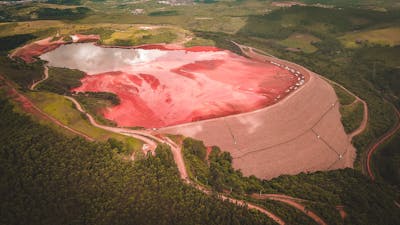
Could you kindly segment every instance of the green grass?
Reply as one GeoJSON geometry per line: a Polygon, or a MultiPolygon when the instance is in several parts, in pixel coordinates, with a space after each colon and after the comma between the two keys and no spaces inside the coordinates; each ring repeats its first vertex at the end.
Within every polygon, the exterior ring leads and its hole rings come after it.
{"type": "Polygon", "coordinates": [[[345,105],[340,107],[340,112],[342,116],[341,120],[345,129],[346,133],[350,133],[359,127],[362,121],[364,108],[362,103],[358,101],[359,102],[353,103],[355,104],[345,105]]]}
{"type": "Polygon", "coordinates": [[[400,185],[400,172],[399,168],[400,162],[400,156],[398,152],[400,148],[400,134],[398,131],[397,134],[392,137],[390,141],[383,146],[379,148],[377,152],[373,155],[372,160],[372,164],[375,174],[378,179],[382,179],[388,183],[397,186],[399,189],[400,185]]]}
{"type": "Polygon", "coordinates": [[[94,116],[95,119],[102,124],[110,126],[116,126],[117,124],[113,121],[107,119],[102,115],[102,111],[109,107],[112,107],[119,104],[119,99],[117,98],[119,97],[114,94],[106,92],[103,92],[103,96],[99,96],[98,92],[94,93],[90,92],[92,93],[78,93],[80,94],[74,96],[75,99],[77,99],[87,112],[94,116]],[[118,103],[109,99],[107,95],[108,95],[114,99],[117,99],[118,103]]]}
{"type": "Polygon", "coordinates": [[[6,77],[16,83],[22,88],[26,89],[32,85],[33,81],[40,80],[43,76],[43,61],[38,61],[34,63],[28,64],[25,63],[20,60],[13,60],[6,56],[0,55],[0,74],[6,77]]]}
{"type": "Polygon", "coordinates": [[[96,139],[105,141],[109,138],[114,138],[118,140],[123,141],[127,146],[129,152],[134,151],[138,153],[135,155],[141,155],[141,147],[143,143],[140,141],[132,138],[117,134],[92,126],[85,116],[76,109],[72,102],[68,100],[62,96],[55,94],[47,92],[29,92],[28,97],[41,109],[46,113],[55,118],[64,124],[87,135],[96,139]]]}
{"type": "Polygon", "coordinates": [[[150,16],[174,16],[179,15],[178,11],[174,10],[165,10],[161,11],[155,11],[148,14],[150,16]]]}
{"type": "MultiPolygon", "coordinates": [[[[262,200],[264,201],[260,201],[262,206],[263,205],[273,213],[283,219],[287,224],[291,224],[296,225],[294,224],[309,225],[317,225],[317,223],[309,217],[299,210],[282,202],[269,200],[262,200]]],[[[330,225],[334,225],[331,222],[330,225]]],[[[340,224],[338,223],[333,223],[336,224],[340,224]]]]}
{"type": "Polygon", "coordinates": [[[373,45],[392,46],[392,47],[400,44],[400,27],[389,27],[387,28],[376,29],[370,30],[365,30],[354,32],[349,33],[339,38],[343,45],[348,48],[355,48],[360,47],[364,45],[373,45]],[[355,43],[357,40],[361,42],[360,44],[355,43]]]}
{"type": "Polygon", "coordinates": [[[278,42],[278,43],[290,48],[300,49],[302,51],[306,53],[311,53],[316,51],[318,49],[313,45],[312,44],[319,41],[320,41],[320,39],[312,35],[306,34],[296,33],[291,35],[287,38],[283,40],[278,42]]]}
{"type": "Polygon", "coordinates": [[[145,29],[140,27],[131,27],[127,29],[115,31],[107,38],[101,41],[104,44],[109,45],[132,46],[144,44],[169,43],[176,41],[183,38],[189,33],[183,29],[172,27],[153,27],[149,25],[150,29],[145,29]]]}
{"type": "Polygon", "coordinates": [[[342,106],[351,104],[352,103],[357,99],[352,95],[347,92],[347,91],[336,85],[332,83],[331,84],[335,91],[338,97],[339,102],[342,106]]]}
{"type": "Polygon", "coordinates": [[[205,39],[197,37],[196,37],[189,41],[190,42],[185,43],[185,47],[200,46],[215,46],[215,42],[213,40],[205,39]]]}
{"type": "Polygon", "coordinates": [[[184,159],[188,173],[189,177],[193,180],[202,184],[206,185],[208,182],[208,178],[209,174],[208,167],[206,163],[206,149],[202,141],[195,140],[190,138],[183,139],[183,145],[182,150],[184,159]]]}

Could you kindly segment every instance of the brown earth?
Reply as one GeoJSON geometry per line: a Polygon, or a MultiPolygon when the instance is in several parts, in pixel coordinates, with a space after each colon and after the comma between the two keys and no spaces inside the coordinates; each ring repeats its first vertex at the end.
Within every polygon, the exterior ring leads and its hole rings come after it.
{"type": "Polygon", "coordinates": [[[302,172],[307,172],[352,167],[355,156],[355,150],[345,132],[340,119],[339,106],[336,94],[331,86],[316,74],[296,64],[257,53],[250,48],[246,48],[245,54],[256,60],[263,61],[272,61],[289,67],[301,72],[307,78],[306,83],[284,99],[269,107],[246,113],[163,128],[158,131],[164,133],[181,134],[203,140],[207,146],[216,145],[231,153],[234,167],[241,170],[245,176],[254,175],[260,178],[269,179],[284,174],[296,174],[302,172]]]}

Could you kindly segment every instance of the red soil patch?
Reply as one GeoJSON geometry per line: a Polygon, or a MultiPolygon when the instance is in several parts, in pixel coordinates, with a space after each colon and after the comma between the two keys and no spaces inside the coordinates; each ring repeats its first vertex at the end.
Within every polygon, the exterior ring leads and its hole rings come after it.
{"type": "MultiPolygon", "coordinates": [[[[35,58],[47,52],[49,52],[65,44],[72,43],[66,41],[61,37],[53,41],[54,37],[50,37],[31,43],[20,48],[13,52],[11,56],[13,58],[20,58],[29,63],[36,61],[35,58]]],[[[85,35],[77,34],[71,36],[73,40],[72,42],[77,43],[96,41],[100,38],[98,35],[85,35]]]]}
{"type": "Polygon", "coordinates": [[[287,95],[298,80],[294,73],[283,68],[269,63],[254,61],[237,55],[231,52],[211,47],[194,47],[185,49],[172,50],[154,45],[140,47],[143,49],[156,49],[167,53],[153,60],[132,66],[132,68],[120,68],[121,71],[88,75],[82,79],[82,86],[73,90],[78,92],[95,91],[112,92],[119,96],[122,104],[106,109],[103,114],[105,118],[115,121],[120,126],[140,126],[148,128],[161,127],[218,117],[250,111],[270,105],[287,95]]]}
{"type": "Polygon", "coordinates": [[[61,39],[63,38],[53,41],[52,42],[53,37],[50,37],[45,39],[34,42],[16,50],[12,55],[13,58],[18,57],[29,63],[36,61],[35,57],[37,57],[44,53],[51,51],[66,43],[61,39]]]}
{"type": "Polygon", "coordinates": [[[76,35],[72,35],[71,38],[72,38],[74,43],[79,42],[77,43],[90,42],[95,42],[99,40],[100,40],[100,36],[98,35],[90,35],[74,34],[76,35]]]}

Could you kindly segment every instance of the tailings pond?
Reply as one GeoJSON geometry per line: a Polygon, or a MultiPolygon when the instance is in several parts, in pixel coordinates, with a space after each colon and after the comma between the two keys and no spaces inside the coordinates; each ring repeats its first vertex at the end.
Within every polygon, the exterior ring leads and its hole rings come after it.
{"type": "Polygon", "coordinates": [[[277,102],[292,91],[299,79],[294,72],[269,62],[260,62],[251,60],[228,51],[212,47],[172,48],[161,45],[150,45],[134,48],[114,48],[98,46],[92,43],[80,43],[63,45],[54,50],[41,55],[41,59],[48,61],[50,66],[78,69],[86,73],[81,86],[72,91],[79,92],[110,92],[116,94],[120,99],[120,104],[103,110],[103,117],[115,121],[118,125],[127,127],[140,126],[148,128],[168,126],[206,119],[247,112],[265,107],[277,102]]]}

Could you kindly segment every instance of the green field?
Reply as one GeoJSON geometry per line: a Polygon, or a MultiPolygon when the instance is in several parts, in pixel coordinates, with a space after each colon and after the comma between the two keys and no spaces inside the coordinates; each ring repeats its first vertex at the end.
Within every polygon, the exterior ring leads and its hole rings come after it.
{"type": "Polygon", "coordinates": [[[339,38],[339,39],[345,47],[352,48],[360,47],[363,45],[373,45],[390,46],[392,47],[400,44],[400,27],[391,27],[387,28],[377,29],[372,30],[360,31],[349,33],[339,38]]]}
{"type": "Polygon", "coordinates": [[[84,109],[96,119],[96,121],[102,124],[110,126],[116,126],[117,124],[113,121],[109,120],[105,118],[104,117],[102,113],[106,108],[111,107],[118,105],[120,101],[117,95],[111,93],[105,92],[86,92],[84,93],[79,93],[75,95],[74,96],[75,99],[82,105],[84,109]]]}
{"type": "Polygon", "coordinates": [[[348,105],[354,102],[357,99],[352,95],[347,92],[347,91],[336,85],[332,83],[331,84],[334,89],[336,94],[337,94],[339,101],[340,104],[343,105],[348,105]]]}
{"type": "Polygon", "coordinates": [[[353,104],[341,106],[340,108],[340,112],[342,116],[341,120],[345,129],[346,133],[350,133],[359,127],[362,121],[363,117],[364,108],[362,103],[358,101],[353,104]]]}
{"type": "Polygon", "coordinates": [[[45,92],[31,92],[27,94],[31,100],[40,108],[46,113],[55,118],[64,124],[89,136],[98,140],[102,140],[104,141],[110,138],[114,138],[125,142],[127,146],[129,152],[135,151],[138,155],[142,154],[141,151],[142,142],[138,140],[132,138],[106,131],[102,129],[92,126],[82,113],[78,111],[75,107],[72,102],[62,96],[56,94],[45,92]]]}
{"type": "Polygon", "coordinates": [[[278,42],[288,48],[294,49],[298,49],[306,53],[311,53],[316,51],[317,49],[316,47],[312,45],[312,44],[321,40],[316,37],[308,34],[306,34],[296,33],[291,35],[287,38],[281,41],[278,42]]]}

